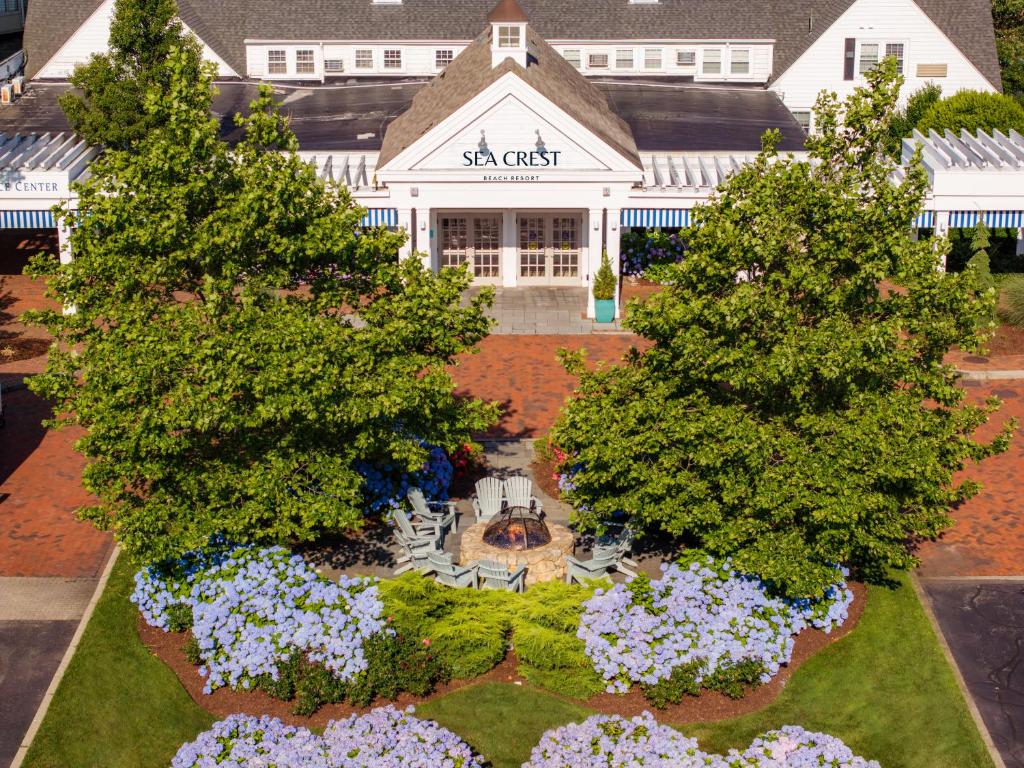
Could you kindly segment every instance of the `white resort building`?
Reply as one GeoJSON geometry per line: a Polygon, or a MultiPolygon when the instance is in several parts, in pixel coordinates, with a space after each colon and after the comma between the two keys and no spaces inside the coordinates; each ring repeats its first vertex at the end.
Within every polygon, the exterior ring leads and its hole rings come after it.
{"type": "MultiPolygon", "coordinates": [[[[799,153],[813,118],[810,107],[823,88],[846,94],[885,56],[895,56],[906,78],[905,95],[928,82],[939,83],[947,95],[961,89],[998,90],[1000,77],[988,0],[794,0],[756,4],[734,0],[522,0],[386,0],[336,0],[330,4],[301,0],[178,0],[181,18],[219,69],[218,115],[243,111],[259,80],[273,81],[305,155],[322,176],[346,185],[368,213],[364,223],[404,228],[410,236],[401,256],[420,253],[433,269],[468,261],[476,282],[507,286],[589,286],[605,249],[617,265],[621,231],[627,228],[686,226],[692,209],[758,150],[764,130],[779,129],[782,150],[799,153]]],[[[92,151],[70,136],[56,102],[75,66],[106,47],[113,0],[34,0],[29,6],[24,48],[27,95],[0,113],[0,226],[54,226],[47,207],[69,196],[67,184],[86,168],[92,151]]],[[[984,219],[994,226],[1021,228],[1024,208],[1024,138],[1014,132],[989,136],[918,136],[934,188],[918,225],[939,231],[984,219]]]]}

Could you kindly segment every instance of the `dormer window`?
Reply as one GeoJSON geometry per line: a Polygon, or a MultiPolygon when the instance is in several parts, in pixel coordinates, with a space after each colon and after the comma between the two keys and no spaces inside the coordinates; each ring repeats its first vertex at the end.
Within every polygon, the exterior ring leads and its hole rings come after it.
{"type": "Polygon", "coordinates": [[[517,25],[500,25],[498,28],[498,42],[499,48],[517,49],[521,47],[521,27],[517,25]]]}

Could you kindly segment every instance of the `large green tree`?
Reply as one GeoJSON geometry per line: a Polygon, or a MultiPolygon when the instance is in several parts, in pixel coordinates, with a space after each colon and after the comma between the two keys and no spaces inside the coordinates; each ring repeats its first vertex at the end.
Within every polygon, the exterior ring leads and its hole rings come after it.
{"type": "Polygon", "coordinates": [[[155,126],[162,114],[145,109],[145,95],[150,88],[168,88],[167,59],[172,50],[178,51],[179,63],[184,62],[194,83],[198,80],[201,63],[200,47],[194,37],[185,31],[177,17],[176,0],[116,0],[110,30],[108,53],[94,55],[88,62],[76,68],[71,78],[72,89],[61,96],[60,103],[73,129],[93,144],[124,148],[137,141],[155,126]]]}
{"type": "Polygon", "coordinates": [[[399,264],[396,252],[404,236],[379,229],[357,233],[363,210],[295,154],[296,142],[265,88],[243,122],[244,138],[234,149],[218,138],[218,123],[209,115],[213,73],[204,67],[196,81],[188,51],[170,54],[167,89],[150,88],[145,105],[154,128],[130,150],[109,150],[93,164],[91,178],[78,185],[78,209],[62,217],[76,228],[71,238],[75,260],[64,266],[39,258],[32,269],[48,277],[53,296],[76,312],[36,314],[57,340],[44,373],[32,380],[31,389],[53,400],[59,423],[78,423],[87,430],[76,446],[88,459],[83,483],[100,501],[82,513],[100,526],[112,528],[127,551],[143,561],[174,555],[202,545],[216,532],[240,541],[286,542],[311,539],[324,530],[356,529],[364,521],[363,480],[353,468],[354,460],[387,461],[418,469],[427,457],[421,440],[453,450],[494,420],[495,406],[456,397],[446,366],[488,333],[487,293],[460,308],[461,293],[470,280],[465,270],[430,273],[415,258],[399,264]]]}
{"type": "Polygon", "coordinates": [[[553,440],[570,454],[564,468],[575,473],[569,497],[582,524],[599,526],[625,512],[638,527],[662,529],[696,550],[734,558],[738,568],[760,575],[790,595],[815,595],[835,577],[835,563],[855,566],[869,578],[916,562],[909,541],[936,534],[951,525],[950,506],[976,493],[974,483],[954,481],[954,473],[970,461],[1006,449],[1008,431],[986,445],[971,437],[993,408],[968,405],[944,356],[954,344],[970,350],[982,342],[991,294],[978,295],[969,274],[946,274],[938,268],[945,242],[913,241],[910,230],[924,199],[927,181],[918,162],[911,165],[900,183],[893,182],[885,141],[900,83],[892,66],[884,66],[843,104],[827,93],[817,103],[818,131],[808,139],[809,161],[776,155],[777,135],[768,135],[760,157],[730,178],[707,205],[696,209],[686,258],[674,268],[670,285],[646,302],[630,305],[626,325],[654,345],[617,366],[587,373],[576,356],[566,356],[581,384],[553,430],[553,440]]]}
{"type": "Polygon", "coordinates": [[[1002,72],[1002,83],[1004,92],[1020,98],[1024,97],[1024,0],[993,0],[992,8],[996,39],[997,50],[1002,72]]]}
{"type": "Polygon", "coordinates": [[[961,91],[948,97],[934,102],[921,116],[914,127],[926,135],[932,129],[941,134],[947,129],[959,134],[962,129],[974,133],[979,129],[989,134],[994,130],[1008,131],[1012,129],[1024,132],[1024,107],[1017,99],[1004,94],[975,91],[961,91]]]}

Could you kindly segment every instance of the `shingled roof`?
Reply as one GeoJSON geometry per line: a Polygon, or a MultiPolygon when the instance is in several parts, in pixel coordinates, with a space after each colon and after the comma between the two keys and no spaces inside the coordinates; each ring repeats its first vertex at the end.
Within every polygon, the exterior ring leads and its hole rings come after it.
{"type": "Polygon", "coordinates": [[[416,95],[407,111],[400,115],[387,129],[378,160],[378,169],[384,165],[477,95],[508,73],[516,75],[629,160],[641,168],[637,147],[628,124],[613,112],[603,92],[584,77],[556,51],[531,27],[527,26],[528,67],[524,67],[510,58],[493,67],[491,57],[491,29],[482,33],[429,84],[416,95]]]}
{"type": "Polygon", "coordinates": [[[101,5],[104,0],[35,0],[27,3],[23,45],[26,55],[25,72],[28,77],[32,77],[59,51],[61,47],[101,5]]]}
{"type": "MultiPolygon", "coordinates": [[[[628,38],[635,39],[752,39],[775,40],[774,75],[776,79],[857,0],[766,0],[758,4],[745,0],[661,0],[657,3],[631,3],[627,0],[521,0],[522,6],[536,32],[547,40],[628,38]]],[[[181,19],[240,75],[246,71],[245,39],[321,40],[473,40],[484,25],[495,0],[407,0],[402,3],[375,3],[370,0],[178,0],[181,19]]],[[[914,0],[997,89],[1001,85],[989,0],[914,0]]],[[[29,75],[35,74],[98,6],[100,0],[30,0],[25,35],[29,75]]]]}

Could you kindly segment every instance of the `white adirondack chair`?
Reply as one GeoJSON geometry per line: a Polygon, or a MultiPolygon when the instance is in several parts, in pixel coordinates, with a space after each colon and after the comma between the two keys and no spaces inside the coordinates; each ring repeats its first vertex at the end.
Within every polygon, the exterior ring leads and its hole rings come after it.
{"type": "Polygon", "coordinates": [[[489,520],[501,512],[503,501],[503,484],[500,479],[493,477],[485,477],[475,483],[475,494],[472,499],[472,504],[477,522],[489,520]]]}
{"type": "Polygon", "coordinates": [[[533,509],[539,517],[543,512],[542,503],[532,495],[532,482],[528,477],[516,475],[507,478],[504,482],[504,490],[506,501],[510,507],[522,507],[533,509]]]}
{"type": "Polygon", "coordinates": [[[581,583],[586,579],[595,579],[607,576],[609,570],[616,570],[628,576],[636,576],[636,573],[626,568],[620,561],[620,556],[618,552],[612,551],[600,555],[596,554],[590,560],[581,561],[571,556],[566,557],[567,570],[566,575],[566,584],[572,584],[574,580],[581,583]]]}
{"type": "Polygon", "coordinates": [[[412,487],[407,490],[407,497],[413,508],[414,513],[423,521],[432,524],[440,530],[442,534],[450,529],[457,530],[457,515],[454,502],[449,501],[443,502],[433,502],[427,501],[420,488],[412,487]]]}
{"type": "Polygon", "coordinates": [[[478,583],[477,576],[477,570],[475,566],[462,566],[452,563],[450,556],[446,556],[442,553],[427,552],[427,558],[430,569],[438,583],[457,588],[471,587],[476,588],[478,583]]]}
{"type": "Polygon", "coordinates": [[[390,514],[395,524],[396,535],[399,531],[410,543],[418,540],[435,541],[438,548],[442,547],[443,537],[439,527],[431,523],[415,523],[410,522],[404,510],[393,509],[390,514]]]}
{"type": "Polygon", "coordinates": [[[488,560],[482,560],[478,566],[479,589],[491,589],[506,590],[520,593],[524,591],[525,585],[526,566],[521,566],[513,572],[506,564],[488,560]]]}

